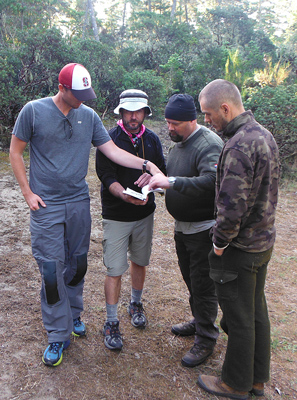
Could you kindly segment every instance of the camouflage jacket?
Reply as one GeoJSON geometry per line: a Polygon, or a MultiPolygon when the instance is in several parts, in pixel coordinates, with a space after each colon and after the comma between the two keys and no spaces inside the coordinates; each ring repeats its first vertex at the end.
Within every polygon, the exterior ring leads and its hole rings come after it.
{"type": "Polygon", "coordinates": [[[212,232],[212,240],[217,247],[221,248],[229,244],[248,252],[264,252],[273,246],[275,239],[275,215],[277,203],[279,175],[279,154],[277,145],[271,133],[257,123],[250,110],[241,114],[231,121],[224,130],[223,134],[230,138],[225,145],[220,156],[217,171],[216,194],[216,222],[212,232]]]}

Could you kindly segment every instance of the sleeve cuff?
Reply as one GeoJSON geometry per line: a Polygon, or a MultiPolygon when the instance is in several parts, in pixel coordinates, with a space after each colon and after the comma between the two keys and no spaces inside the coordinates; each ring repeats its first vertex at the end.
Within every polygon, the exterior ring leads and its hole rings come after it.
{"type": "Polygon", "coordinates": [[[229,245],[228,243],[226,246],[222,247],[217,247],[213,242],[213,247],[217,250],[222,250],[226,249],[229,245]]]}

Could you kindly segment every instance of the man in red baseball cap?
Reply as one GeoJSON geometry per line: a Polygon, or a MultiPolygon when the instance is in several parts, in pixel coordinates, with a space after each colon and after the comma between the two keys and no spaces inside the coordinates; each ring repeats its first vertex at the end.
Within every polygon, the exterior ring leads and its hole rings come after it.
{"type": "Polygon", "coordinates": [[[83,101],[91,100],[96,98],[96,94],[91,86],[91,78],[89,72],[81,64],[71,63],[63,67],[59,75],[59,83],[66,88],[70,89],[72,93],[78,100],[83,101]]]}
{"type": "Polygon", "coordinates": [[[31,101],[24,106],[19,115],[12,133],[10,152],[11,165],[31,213],[30,223],[32,251],[39,267],[42,279],[41,296],[41,306],[43,322],[48,336],[48,345],[42,358],[45,365],[56,366],[61,363],[64,349],[69,346],[71,332],[76,336],[85,336],[86,328],[80,317],[83,307],[83,295],[84,277],[87,270],[87,255],[89,247],[91,224],[89,190],[85,179],[88,169],[89,152],[92,144],[113,161],[123,166],[142,170],[144,166],[152,175],[160,171],[153,163],[133,155],[117,147],[111,139],[97,113],[92,109],[82,104],[84,101],[97,98],[91,86],[91,77],[85,67],[75,62],[63,67],[59,75],[59,92],[54,96],[31,101]],[[30,184],[27,178],[22,155],[28,142],[30,146],[30,184]]]}

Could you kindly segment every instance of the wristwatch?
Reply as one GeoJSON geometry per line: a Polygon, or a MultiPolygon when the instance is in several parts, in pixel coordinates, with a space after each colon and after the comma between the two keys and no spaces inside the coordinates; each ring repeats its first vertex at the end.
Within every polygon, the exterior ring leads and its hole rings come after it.
{"type": "Polygon", "coordinates": [[[148,172],[147,171],[147,163],[150,161],[146,160],[143,162],[142,171],[144,173],[148,172]]]}
{"type": "Polygon", "coordinates": [[[176,181],[176,177],[168,177],[168,181],[171,189],[172,188],[173,188],[174,185],[176,181]]]}

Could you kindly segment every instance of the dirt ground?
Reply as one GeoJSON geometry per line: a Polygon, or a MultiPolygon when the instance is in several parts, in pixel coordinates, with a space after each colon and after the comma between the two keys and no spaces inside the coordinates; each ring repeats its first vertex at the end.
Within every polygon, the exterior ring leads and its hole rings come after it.
{"type": "MultiPolygon", "coordinates": [[[[164,203],[164,197],[156,195],[157,206],[151,263],[147,271],[143,300],[149,323],[145,330],[139,331],[131,326],[127,310],[130,293],[130,279],[128,271],[123,277],[119,314],[124,341],[123,350],[119,353],[110,352],[103,344],[102,328],[105,320],[105,303],[103,289],[105,270],[102,260],[102,236],[99,182],[94,171],[94,150],[90,156],[90,167],[87,179],[90,187],[92,215],[93,220],[89,262],[84,294],[85,310],[82,316],[88,330],[86,338],[72,338],[70,347],[65,351],[62,364],[56,368],[49,368],[43,365],[41,357],[48,341],[42,324],[39,299],[40,281],[39,271],[31,254],[28,209],[11,171],[7,154],[1,153],[0,163],[1,181],[0,214],[1,298],[0,331],[1,344],[0,383],[0,400],[112,400],[116,399],[189,400],[218,399],[201,391],[196,383],[199,373],[219,375],[224,357],[227,340],[225,334],[221,333],[213,355],[201,366],[191,369],[183,367],[180,362],[182,356],[192,346],[193,338],[180,338],[170,334],[171,324],[190,319],[187,290],[183,282],[178,268],[173,238],[173,220],[167,212],[164,203]]],[[[271,379],[265,388],[266,399],[297,399],[297,347],[296,318],[297,256],[296,233],[297,220],[296,203],[297,192],[291,186],[281,190],[277,218],[277,240],[273,257],[270,263],[266,290],[271,319],[272,345],[271,379]]],[[[169,144],[164,127],[158,131],[164,146],[165,155],[169,144]]]]}

